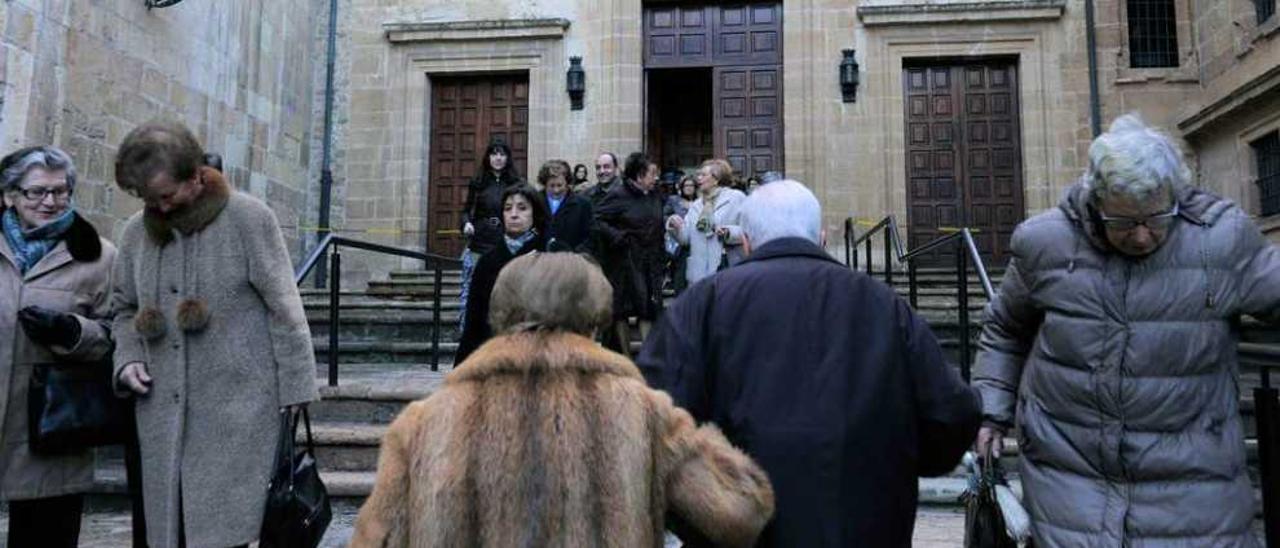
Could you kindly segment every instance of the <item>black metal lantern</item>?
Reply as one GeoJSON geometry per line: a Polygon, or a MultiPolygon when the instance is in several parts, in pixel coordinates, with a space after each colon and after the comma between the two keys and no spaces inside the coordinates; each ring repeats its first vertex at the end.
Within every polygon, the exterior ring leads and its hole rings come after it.
{"type": "Polygon", "coordinates": [[[843,58],[839,66],[839,79],[844,102],[848,103],[856,101],[856,94],[860,79],[859,71],[860,67],[855,57],[855,49],[843,49],[843,58]]]}
{"type": "Polygon", "coordinates": [[[584,108],[583,99],[585,91],[585,73],[581,63],[583,59],[579,56],[570,57],[570,67],[567,72],[567,89],[571,102],[571,110],[581,110],[584,108]]]}
{"type": "Polygon", "coordinates": [[[181,2],[183,0],[144,0],[145,4],[148,9],[155,8],[163,8],[173,6],[181,2]]]}

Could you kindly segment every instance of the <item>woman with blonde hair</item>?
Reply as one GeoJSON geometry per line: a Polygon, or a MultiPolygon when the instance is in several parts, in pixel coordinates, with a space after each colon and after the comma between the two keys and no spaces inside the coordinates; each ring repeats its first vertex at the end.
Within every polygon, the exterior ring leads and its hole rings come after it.
{"type": "Polygon", "coordinates": [[[703,163],[696,174],[699,196],[683,217],[675,215],[668,217],[667,230],[683,245],[688,246],[689,250],[685,273],[686,280],[690,284],[741,261],[744,257],[742,246],[742,232],[739,222],[742,202],[747,197],[742,192],[726,185],[734,179],[732,167],[723,159],[711,159],[703,163]]]}
{"type": "Polygon", "coordinates": [[[479,348],[464,366],[451,373],[438,393],[410,405],[391,426],[383,441],[375,487],[356,520],[351,547],[540,546],[662,546],[665,519],[671,518],[687,536],[722,546],[751,546],[773,512],[773,493],[767,478],[751,459],[730,445],[713,425],[697,427],[687,412],[674,406],[667,394],[648,388],[633,362],[594,343],[590,336],[611,322],[612,289],[601,270],[584,257],[569,253],[534,253],[516,258],[502,270],[493,291],[489,319],[498,335],[479,348]]]}

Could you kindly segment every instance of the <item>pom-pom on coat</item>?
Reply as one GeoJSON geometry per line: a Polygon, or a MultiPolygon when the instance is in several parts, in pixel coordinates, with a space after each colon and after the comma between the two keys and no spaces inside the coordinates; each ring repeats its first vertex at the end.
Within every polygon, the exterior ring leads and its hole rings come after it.
{"type": "Polygon", "coordinates": [[[279,435],[279,408],[318,399],[313,344],[281,231],[271,210],[258,199],[233,190],[213,168],[199,171],[205,188],[198,200],[170,219],[141,211],[128,220],[119,242],[121,250],[114,277],[115,376],[130,362],[144,362],[153,380],[148,394],[137,398],[136,413],[142,458],[143,486],[150,546],[178,546],[181,522],[187,547],[240,545],[258,538],[279,435]]]}

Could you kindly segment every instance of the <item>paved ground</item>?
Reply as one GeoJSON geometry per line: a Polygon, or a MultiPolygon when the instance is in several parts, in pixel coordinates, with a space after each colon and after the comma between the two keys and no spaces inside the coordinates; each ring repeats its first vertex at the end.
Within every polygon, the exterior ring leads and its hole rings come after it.
{"type": "MultiPolygon", "coordinates": [[[[919,512],[913,545],[922,548],[949,548],[962,546],[963,515],[944,509],[925,509],[919,512]]],[[[80,547],[85,548],[104,548],[127,547],[130,539],[128,515],[123,513],[90,513],[85,516],[82,527],[80,547]]],[[[320,546],[324,548],[338,548],[346,545],[350,538],[352,521],[356,511],[354,507],[340,506],[335,509],[335,519],[320,546]]],[[[0,514],[0,532],[8,532],[8,514],[0,514]]],[[[667,547],[674,548],[679,544],[671,539],[667,547]]]]}

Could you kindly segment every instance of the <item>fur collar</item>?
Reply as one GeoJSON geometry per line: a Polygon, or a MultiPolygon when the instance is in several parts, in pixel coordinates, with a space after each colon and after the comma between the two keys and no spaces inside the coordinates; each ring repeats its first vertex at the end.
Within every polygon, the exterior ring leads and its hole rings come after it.
{"type": "Polygon", "coordinates": [[[101,256],[102,246],[99,235],[95,228],[77,212],[71,226],[67,231],[64,238],[68,251],[74,260],[81,262],[94,262],[101,256]]]}
{"type": "Polygon", "coordinates": [[[143,223],[149,238],[161,248],[173,240],[173,230],[177,230],[187,236],[202,229],[215,220],[225,207],[233,191],[219,172],[209,167],[200,167],[199,175],[204,185],[204,190],[197,200],[172,217],[165,217],[150,209],[144,210],[143,223]]]}
{"type": "Polygon", "coordinates": [[[530,331],[503,335],[492,338],[479,348],[465,361],[465,365],[450,373],[445,380],[446,384],[483,381],[494,377],[510,375],[525,375],[532,371],[551,372],[569,372],[603,374],[632,378],[643,381],[640,372],[629,359],[601,347],[591,340],[581,335],[560,331],[530,331]]]}

